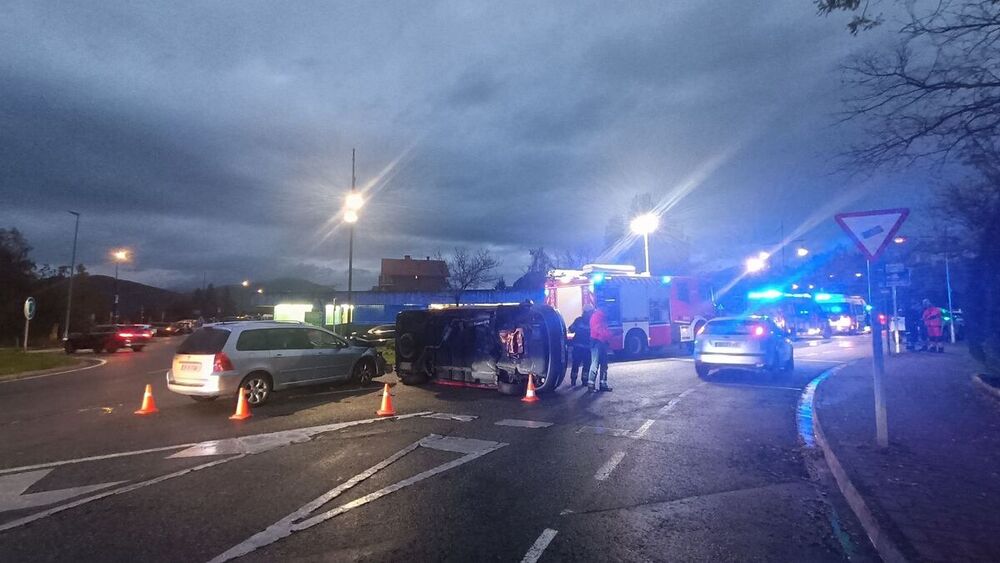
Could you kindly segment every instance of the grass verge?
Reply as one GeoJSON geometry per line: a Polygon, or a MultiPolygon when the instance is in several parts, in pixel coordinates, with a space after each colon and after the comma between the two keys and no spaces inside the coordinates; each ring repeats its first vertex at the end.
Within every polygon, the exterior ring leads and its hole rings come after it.
{"type": "Polygon", "coordinates": [[[60,352],[26,353],[17,349],[7,348],[0,350],[0,379],[10,378],[24,372],[35,371],[75,365],[79,361],[60,352]]]}

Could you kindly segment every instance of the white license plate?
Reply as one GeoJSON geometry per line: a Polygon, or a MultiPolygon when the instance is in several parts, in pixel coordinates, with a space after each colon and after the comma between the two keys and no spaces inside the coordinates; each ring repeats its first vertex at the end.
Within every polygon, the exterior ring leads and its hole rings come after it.
{"type": "Polygon", "coordinates": [[[735,347],[738,345],[736,342],[724,341],[717,341],[713,342],[713,347],[735,347]]]}
{"type": "Polygon", "coordinates": [[[201,364],[195,363],[181,363],[181,371],[193,372],[197,372],[201,370],[201,364]]]}

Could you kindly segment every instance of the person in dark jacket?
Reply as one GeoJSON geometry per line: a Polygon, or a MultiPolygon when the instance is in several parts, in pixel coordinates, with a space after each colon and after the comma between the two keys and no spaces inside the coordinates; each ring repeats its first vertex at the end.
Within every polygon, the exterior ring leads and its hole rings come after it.
{"type": "Polygon", "coordinates": [[[590,320],[593,310],[592,305],[586,305],[583,314],[572,322],[568,330],[573,336],[570,344],[571,348],[572,362],[570,377],[570,386],[575,388],[578,374],[580,375],[582,386],[586,386],[591,365],[590,334],[590,320]]]}
{"type": "Polygon", "coordinates": [[[591,366],[588,385],[590,391],[594,392],[601,391],[612,391],[611,387],[607,385],[608,355],[612,338],[612,334],[607,323],[605,312],[598,307],[593,311],[590,320],[591,356],[591,366]]]}

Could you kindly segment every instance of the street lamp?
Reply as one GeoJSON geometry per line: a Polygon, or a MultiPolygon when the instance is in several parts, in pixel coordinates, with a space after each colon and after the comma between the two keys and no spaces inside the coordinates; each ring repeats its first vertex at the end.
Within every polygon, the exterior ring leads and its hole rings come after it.
{"type": "Polygon", "coordinates": [[[255,291],[259,294],[263,294],[264,293],[264,289],[263,288],[259,288],[255,291]]]}
{"type": "Polygon", "coordinates": [[[78,235],[80,216],[80,212],[71,211],[67,212],[75,216],[75,221],[74,238],[72,250],[71,266],[69,273],[69,278],[67,302],[66,316],[63,335],[64,340],[68,339],[71,316],[74,277],[78,235]]]}
{"type": "Polygon", "coordinates": [[[351,326],[353,307],[353,253],[354,231],[355,225],[359,219],[359,211],[364,204],[364,200],[362,195],[356,192],[356,151],[352,148],[352,166],[351,189],[345,198],[343,215],[344,221],[350,225],[349,230],[349,254],[348,277],[348,319],[346,323],[346,332],[349,336],[351,326]]]}
{"type": "Polygon", "coordinates": [[[767,260],[770,256],[766,253],[761,251],[757,256],[753,256],[746,259],[745,266],[747,273],[757,273],[762,271],[767,268],[767,260]]]}
{"type": "Polygon", "coordinates": [[[243,280],[241,283],[242,287],[246,288],[249,287],[250,283],[249,280],[243,280]]]}
{"type": "Polygon", "coordinates": [[[114,292],[113,311],[112,316],[114,324],[117,324],[119,320],[119,268],[120,264],[129,260],[129,251],[125,249],[120,249],[112,251],[112,258],[115,263],[115,275],[114,292]]]}
{"type": "Polygon", "coordinates": [[[647,213],[636,217],[631,221],[630,226],[633,233],[642,235],[644,242],[645,271],[646,275],[650,274],[649,245],[649,234],[657,229],[659,222],[658,217],[652,213],[647,213]]]}
{"type": "Polygon", "coordinates": [[[809,249],[803,246],[799,246],[796,250],[796,255],[801,258],[807,257],[806,256],[810,253],[809,249]]]}

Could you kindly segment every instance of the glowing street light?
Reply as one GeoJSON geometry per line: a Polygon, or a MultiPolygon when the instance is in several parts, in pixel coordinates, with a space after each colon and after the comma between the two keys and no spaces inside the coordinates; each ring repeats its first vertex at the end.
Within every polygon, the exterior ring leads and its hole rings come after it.
{"type": "Polygon", "coordinates": [[[349,209],[344,211],[344,221],[352,225],[358,221],[359,217],[357,211],[349,209]]]}
{"type": "Polygon", "coordinates": [[[801,258],[805,257],[810,253],[809,249],[803,246],[799,246],[796,250],[796,255],[801,258]]]}
{"type": "Polygon", "coordinates": [[[763,252],[756,256],[747,258],[745,262],[745,268],[748,273],[757,273],[762,271],[767,268],[767,262],[768,254],[763,252]]]}
{"type": "Polygon", "coordinates": [[[249,287],[250,283],[250,281],[248,280],[243,280],[241,283],[242,287],[246,288],[249,287]]]}
{"type": "Polygon", "coordinates": [[[262,294],[264,293],[264,289],[262,288],[258,288],[255,293],[262,294]]]}
{"type": "Polygon", "coordinates": [[[112,259],[115,263],[115,272],[114,295],[112,316],[114,324],[117,324],[119,320],[119,268],[120,264],[129,260],[130,256],[128,249],[118,249],[112,251],[111,254],[112,259]]]}
{"type": "Polygon", "coordinates": [[[896,244],[902,244],[906,242],[907,242],[907,238],[903,236],[896,236],[892,241],[896,244]]]}
{"type": "Polygon", "coordinates": [[[357,211],[361,209],[364,204],[364,200],[361,194],[353,191],[346,196],[345,201],[345,208],[348,210],[357,211]]]}
{"type": "Polygon", "coordinates": [[[655,214],[651,213],[647,213],[636,217],[631,221],[630,226],[633,233],[642,235],[644,242],[645,271],[646,275],[650,274],[649,245],[649,234],[658,228],[659,220],[655,214]]]}

